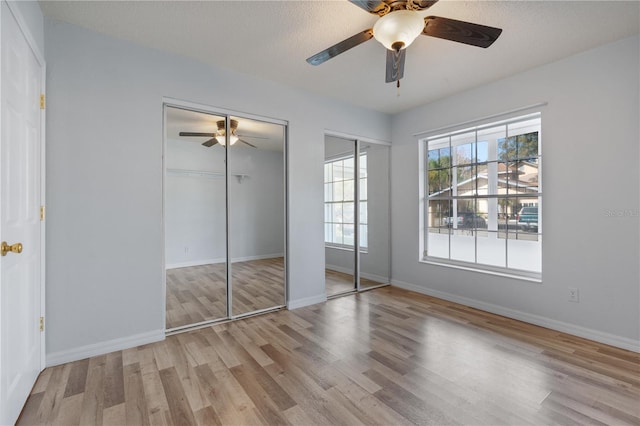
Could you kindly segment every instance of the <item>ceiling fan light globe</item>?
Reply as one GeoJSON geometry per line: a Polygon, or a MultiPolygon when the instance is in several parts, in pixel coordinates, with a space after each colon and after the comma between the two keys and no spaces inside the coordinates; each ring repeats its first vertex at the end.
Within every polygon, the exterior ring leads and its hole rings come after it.
{"type": "Polygon", "coordinates": [[[234,145],[238,140],[239,139],[236,135],[232,134],[230,136],[230,145],[234,145]]]}
{"type": "Polygon", "coordinates": [[[215,138],[220,145],[225,146],[226,142],[225,136],[223,135],[221,136],[216,136],[215,138]]]}
{"type": "Polygon", "coordinates": [[[415,11],[405,10],[399,10],[387,14],[380,18],[375,24],[373,28],[373,37],[388,49],[395,50],[393,45],[399,42],[403,44],[402,49],[408,47],[422,32],[425,25],[423,17],[415,11]]]}

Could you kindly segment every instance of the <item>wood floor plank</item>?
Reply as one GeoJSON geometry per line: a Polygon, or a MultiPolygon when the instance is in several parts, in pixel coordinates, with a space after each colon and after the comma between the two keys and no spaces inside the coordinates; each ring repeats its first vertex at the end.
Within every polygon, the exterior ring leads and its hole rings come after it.
{"type": "Polygon", "coordinates": [[[79,361],[73,365],[69,374],[69,380],[67,381],[67,385],[64,390],[64,399],[74,395],[84,392],[85,384],[87,380],[87,371],[89,367],[89,359],[84,359],[81,361],[79,361]]]}
{"type": "Polygon", "coordinates": [[[63,398],[61,402],[60,407],[55,418],[52,422],[55,425],[75,426],[80,424],[80,417],[82,409],[82,406],[84,395],[80,393],[63,398]]]}
{"type": "MultiPolygon", "coordinates": [[[[438,299],[390,287],[386,287],[290,311],[280,311],[171,336],[159,342],[46,369],[37,381],[17,425],[126,425],[260,425],[283,424],[320,425],[398,425],[421,424],[525,425],[555,424],[570,425],[640,425],[640,354],[527,324],[438,299]]],[[[246,304],[260,297],[254,287],[242,293],[246,304]]],[[[193,303],[189,294],[177,294],[172,298],[193,303]]],[[[251,280],[246,269],[237,271],[243,279],[251,280]]],[[[197,283],[197,276],[191,273],[186,279],[197,283]]]]}
{"type": "Polygon", "coordinates": [[[122,356],[122,351],[106,354],[105,385],[105,392],[104,401],[105,409],[125,402],[122,356]]]}
{"type": "Polygon", "coordinates": [[[265,391],[268,396],[278,407],[281,412],[295,405],[290,395],[285,391],[268,375],[264,369],[232,336],[228,331],[221,332],[221,337],[227,346],[233,350],[236,355],[241,361],[241,365],[236,367],[244,367],[235,371],[232,367],[231,371],[239,382],[242,383],[238,377],[242,374],[242,377],[251,376],[253,383],[252,389],[258,385],[265,391]]]}
{"type": "Polygon", "coordinates": [[[103,425],[126,425],[126,411],[125,402],[120,404],[106,408],[103,413],[103,425]]]}
{"type": "Polygon", "coordinates": [[[131,364],[125,366],[123,371],[124,375],[125,401],[125,406],[126,420],[127,424],[139,425],[141,426],[150,424],[147,408],[146,397],[144,391],[141,369],[139,363],[131,364]]]}
{"type": "Polygon", "coordinates": [[[49,423],[57,417],[64,394],[64,390],[72,368],[72,364],[70,363],[54,367],[46,389],[45,394],[38,408],[37,423],[44,424],[49,423]]]}
{"type": "Polygon", "coordinates": [[[104,398],[105,377],[106,361],[106,356],[99,356],[89,359],[84,400],[83,401],[82,409],[79,420],[80,424],[103,424],[104,398]]]}
{"type": "Polygon", "coordinates": [[[171,367],[161,370],[160,371],[160,376],[168,403],[171,415],[172,423],[176,425],[195,425],[196,422],[186,396],[175,368],[171,367]]]}

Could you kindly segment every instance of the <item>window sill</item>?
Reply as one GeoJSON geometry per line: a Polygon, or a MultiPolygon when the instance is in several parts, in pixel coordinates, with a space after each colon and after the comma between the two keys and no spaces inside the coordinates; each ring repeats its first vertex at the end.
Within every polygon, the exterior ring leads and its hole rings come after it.
{"type": "Polygon", "coordinates": [[[541,273],[513,270],[502,269],[498,268],[494,269],[489,266],[481,266],[464,262],[459,262],[438,258],[425,257],[419,260],[419,262],[427,264],[480,273],[509,278],[519,280],[537,283],[542,283],[542,277],[541,273]]]}
{"type": "MultiPolygon", "coordinates": [[[[325,244],[325,248],[335,249],[337,250],[348,251],[353,252],[354,251],[353,247],[349,246],[344,246],[328,244],[325,244]]],[[[360,253],[364,254],[368,254],[368,249],[366,248],[360,248],[360,253]]]]}

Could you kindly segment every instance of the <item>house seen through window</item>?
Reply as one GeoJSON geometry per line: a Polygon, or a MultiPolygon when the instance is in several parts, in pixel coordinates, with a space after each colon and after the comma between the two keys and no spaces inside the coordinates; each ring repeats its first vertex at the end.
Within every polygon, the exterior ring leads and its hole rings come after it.
{"type": "Polygon", "coordinates": [[[540,179],[541,141],[540,133],[541,121],[540,113],[430,137],[421,141],[425,174],[423,215],[425,232],[423,243],[425,260],[441,261],[484,269],[538,277],[541,271],[541,194],[540,179]]]}
{"type": "MultiPolygon", "coordinates": [[[[326,161],[324,167],[325,243],[332,246],[352,248],[355,243],[354,229],[355,225],[355,193],[354,188],[355,182],[354,163],[354,155],[326,161]]],[[[367,237],[367,158],[366,154],[360,154],[359,162],[360,236],[360,248],[367,248],[367,237]]]]}

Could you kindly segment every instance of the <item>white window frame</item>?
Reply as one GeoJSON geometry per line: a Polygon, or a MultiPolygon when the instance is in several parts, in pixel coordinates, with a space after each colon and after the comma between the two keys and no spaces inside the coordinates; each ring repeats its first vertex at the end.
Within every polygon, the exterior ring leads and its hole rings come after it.
{"type": "MultiPolygon", "coordinates": [[[[516,116],[512,114],[507,118],[501,119],[495,116],[473,122],[474,126],[464,125],[420,134],[426,136],[418,139],[419,149],[419,163],[420,229],[420,237],[419,258],[420,262],[497,275],[517,278],[529,281],[540,282],[542,278],[542,142],[542,114],[539,109],[534,112],[516,116]],[[474,261],[466,261],[451,259],[451,237],[454,233],[453,228],[449,236],[449,257],[432,256],[429,252],[429,227],[428,223],[429,205],[429,200],[434,200],[433,195],[429,197],[428,162],[429,142],[439,139],[451,138],[461,134],[475,132],[474,142],[482,142],[477,136],[479,131],[503,125],[512,125],[536,118],[540,120],[538,135],[538,191],[530,195],[537,197],[538,213],[538,240],[540,247],[540,272],[509,267],[508,256],[509,238],[504,238],[505,246],[505,267],[478,263],[478,236],[476,231],[474,253],[475,257],[474,261]]],[[[494,187],[498,185],[497,162],[492,161],[488,163],[488,195],[477,193],[466,200],[495,199],[504,199],[494,187]]],[[[490,206],[486,216],[490,231],[494,225],[496,232],[500,231],[497,222],[497,211],[492,211],[490,206]],[[494,214],[493,223],[489,224],[489,217],[494,214]]],[[[458,196],[456,177],[452,166],[450,193],[451,200],[458,196]]],[[[455,223],[458,215],[452,201],[451,214],[455,223]]],[[[456,166],[452,149],[451,154],[451,165],[456,166]]],[[[497,139],[496,146],[488,150],[497,149],[497,139]]],[[[482,163],[476,160],[473,164],[482,163]]]]}
{"type": "MultiPolygon", "coordinates": [[[[359,200],[355,200],[356,173],[354,168],[354,177],[350,180],[354,180],[354,199],[338,201],[334,200],[327,200],[325,191],[324,200],[325,211],[324,218],[324,226],[336,224],[347,225],[353,225],[355,235],[355,227],[359,226],[360,237],[359,240],[363,242],[363,227],[365,235],[364,241],[368,241],[368,223],[362,223],[359,219],[355,217],[356,212],[362,217],[361,211],[364,203],[364,208],[368,208],[368,202],[367,198],[363,199],[361,197],[360,191],[358,191],[358,196],[359,200]],[[333,204],[340,202],[349,202],[354,203],[354,224],[333,221],[327,222],[326,210],[327,204],[333,204]],[[356,201],[359,203],[359,209],[355,208],[356,201]]],[[[331,248],[352,251],[355,244],[345,244],[326,240],[326,229],[325,231],[325,246],[331,248]]],[[[331,164],[348,159],[355,159],[354,154],[349,154],[327,159],[323,165],[331,164]]],[[[360,160],[358,164],[362,164],[362,159],[367,159],[367,152],[360,152],[359,156],[360,160]]],[[[364,245],[360,243],[360,252],[367,254],[368,244],[364,245]]],[[[358,175],[359,182],[363,180],[368,184],[368,175],[363,177],[358,175]]],[[[333,180],[329,182],[326,181],[326,176],[323,177],[323,184],[338,182],[333,180]]],[[[368,195],[368,187],[367,192],[368,195]]]]}

